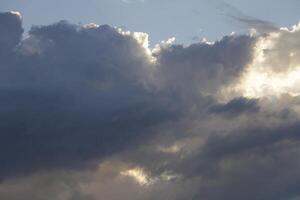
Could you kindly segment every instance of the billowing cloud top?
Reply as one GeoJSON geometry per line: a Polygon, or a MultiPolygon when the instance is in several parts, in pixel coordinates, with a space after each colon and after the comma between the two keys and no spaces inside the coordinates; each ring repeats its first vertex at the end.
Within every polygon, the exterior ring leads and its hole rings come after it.
{"type": "Polygon", "coordinates": [[[299,152],[300,126],[299,115],[300,95],[299,24],[290,29],[284,28],[264,29],[262,34],[257,30],[248,35],[230,35],[210,44],[204,41],[187,46],[176,44],[171,40],[160,43],[150,50],[147,34],[127,31],[105,25],[90,24],[82,26],[71,24],[65,21],[45,26],[34,26],[24,37],[21,14],[15,12],[0,13],[0,189],[0,199],[51,199],[56,200],[133,199],[205,199],[209,200],[236,199],[252,199],[295,200],[300,198],[299,152]]]}

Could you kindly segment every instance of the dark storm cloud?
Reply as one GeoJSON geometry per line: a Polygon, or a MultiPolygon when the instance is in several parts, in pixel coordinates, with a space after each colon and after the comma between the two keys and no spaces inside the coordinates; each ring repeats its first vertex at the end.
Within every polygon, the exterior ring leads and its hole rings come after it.
{"type": "MultiPolygon", "coordinates": [[[[299,98],[288,94],[275,98],[245,98],[242,92],[226,93],[232,87],[241,83],[255,56],[254,49],[259,36],[237,35],[226,36],[213,43],[202,42],[186,46],[166,42],[158,45],[151,53],[143,39],[147,35],[120,31],[107,25],[99,26],[92,24],[80,26],[63,21],[47,26],[34,26],[23,39],[21,17],[15,12],[0,14],[0,181],[0,199],[10,199],[15,200],[27,198],[38,200],[46,197],[53,200],[90,199],[109,199],[113,200],[126,199],[158,199],[205,199],[210,200],[241,199],[246,200],[260,199],[289,200],[299,196],[300,177],[298,171],[300,164],[299,133],[300,129],[298,112],[299,98]]],[[[291,55],[297,54],[296,46],[298,30],[296,26],[292,32],[285,32],[276,44],[283,47],[291,55]],[[291,38],[291,44],[287,44],[285,38],[291,38]]],[[[275,58],[285,61],[274,54],[267,54],[264,63],[275,58]]],[[[261,38],[275,39],[265,35],[261,38]]]]}
{"type": "Polygon", "coordinates": [[[211,158],[215,156],[219,157],[222,156],[236,154],[236,153],[241,154],[246,151],[257,148],[267,147],[274,144],[278,142],[287,141],[298,141],[300,138],[299,132],[300,128],[300,123],[298,122],[290,126],[275,128],[255,128],[243,130],[239,130],[235,133],[232,133],[225,136],[213,136],[209,138],[203,151],[205,155],[209,155],[207,157],[211,158]]]}
{"type": "MultiPolygon", "coordinates": [[[[147,128],[172,118],[173,111],[167,107],[167,101],[162,101],[152,93],[142,86],[140,71],[147,61],[142,48],[132,37],[122,35],[109,26],[82,28],[63,21],[49,26],[33,27],[29,33],[29,37],[20,43],[11,56],[1,61],[0,112],[1,123],[0,128],[0,163],[0,179],[40,170],[65,167],[76,168],[85,166],[93,159],[99,159],[120,150],[141,137],[147,138],[147,128]]],[[[19,20],[18,16],[11,14],[2,14],[1,19],[9,34],[5,34],[5,41],[9,41],[10,49],[15,48],[20,37],[21,23],[17,23],[11,19],[19,20]],[[20,27],[13,27],[16,23],[20,27]]]]}
{"type": "Polygon", "coordinates": [[[188,81],[199,82],[200,89],[194,88],[196,92],[190,101],[198,101],[199,110],[206,104],[201,96],[201,92],[213,91],[239,74],[251,57],[250,49],[252,39],[246,36],[234,37],[226,37],[214,45],[202,44],[193,45],[187,48],[177,45],[162,49],[161,53],[157,57],[159,74],[153,74],[167,83],[163,90],[158,91],[150,89],[157,84],[148,81],[149,69],[153,66],[145,50],[132,35],[122,34],[115,29],[107,25],[98,27],[92,24],[82,27],[63,21],[47,26],[33,27],[26,38],[20,41],[22,30],[20,17],[12,12],[0,15],[5,29],[1,29],[7,51],[12,51],[12,55],[1,61],[1,85],[0,90],[1,108],[0,177],[2,178],[24,174],[38,170],[66,167],[71,168],[83,167],[94,160],[98,160],[107,155],[117,152],[142,137],[146,140],[148,129],[165,121],[171,120],[186,109],[186,103],[182,104],[180,99],[176,98],[177,89],[170,93],[173,89],[167,89],[181,85],[185,87],[192,87],[193,83],[188,81]],[[214,78],[218,83],[212,83],[214,78]]]}
{"type": "MultiPolygon", "coordinates": [[[[156,174],[160,174],[167,170],[171,170],[173,173],[182,175],[183,180],[174,183],[174,185],[178,184],[178,189],[191,182],[190,188],[186,188],[187,192],[185,197],[192,195],[191,199],[199,199],[203,198],[211,200],[242,199],[248,200],[253,199],[272,199],[277,200],[292,199],[300,195],[298,188],[300,179],[298,171],[300,164],[298,157],[300,152],[299,145],[299,138],[300,124],[299,121],[294,123],[282,125],[278,127],[264,127],[258,124],[251,127],[240,127],[235,130],[229,130],[225,127],[223,127],[224,132],[219,133],[211,132],[207,139],[203,136],[204,144],[195,150],[188,154],[184,150],[173,155],[162,154],[146,156],[151,158],[152,163],[143,164],[156,174]],[[154,160],[157,164],[153,165],[154,160]]],[[[230,121],[231,126],[238,122],[238,118],[230,121]]],[[[134,158],[138,164],[144,157],[134,158]]],[[[253,116],[247,120],[254,120],[253,118],[258,116],[253,116]]],[[[199,132],[206,131],[199,128],[199,132]]],[[[288,121],[288,116],[284,120],[288,121]]],[[[191,143],[186,144],[191,146],[191,143]]]]}
{"type": "Polygon", "coordinates": [[[21,18],[18,14],[10,13],[12,12],[9,12],[5,13],[0,13],[0,55],[3,56],[11,51],[19,42],[21,38],[23,31],[21,18]]]}
{"type": "Polygon", "coordinates": [[[200,92],[206,94],[213,95],[222,87],[230,83],[234,82],[235,79],[239,77],[240,73],[244,70],[246,65],[252,60],[252,49],[255,39],[248,36],[233,36],[226,36],[212,44],[205,43],[198,43],[185,47],[182,45],[173,45],[167,48],[163,48],[157,57],[161,67],[160,75],[163,83],[168,88],[172,88],[176,90],[180,90],[185,94],[191,92],[198,93],[200,92]]]}
{"type": "Polygon", "coordinates": [[[209,180],[215,183],[207,185],[199,185],[199,189],[198,198],[204,196],[208,199],[272,199],[276,200],[287,199],[291,199],[298,196],[300,192],[295,188],[299,187],[300,178],[297,169],[300,165],[297,155],[299,157],[299,133],[300,129],[299,122],[279,128],[261,128],[244,130],[240,129],[235,133],[229,134],[226,136],[212,136],[198,155],[197,162],[193,176],[198,176],[207,177],[203,179],[209,180]],[[219,191],[219,193],[212,193],[212,191],[219,191]]]}
{"type": "Polygon", "coordinates": [[[211,108],[212,113],[213,113],[223,114],[231,116],[237,115],[243,113],[251,113],[258,112],[259,110],[259,106],[256,99],[248,99],[241,97],[240,98],[236,98],[225,104],[216,105],[211,108]]]}

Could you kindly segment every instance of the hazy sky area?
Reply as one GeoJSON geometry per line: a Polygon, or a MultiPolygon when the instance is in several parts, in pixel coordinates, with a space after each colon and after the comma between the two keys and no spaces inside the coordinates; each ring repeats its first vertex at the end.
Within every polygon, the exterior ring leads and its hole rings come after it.
{"type": "MultiPolygon", "coordinates": [[[[190,43],[195,39],[204,37],[210,40],[214,40],[219,39],[223,36],[232,32],[245,32],[248,28],[236,22],[225,14],[232,14],[232,10],[225,6],[223,0],[50,0],[0,0],[0,11],[5,11],[16,10],[22,13],[24,20],[24,27],[28,30],[33,25],[49,24],[64,19],[74,23],[88,23],[93,22],[97,24],[107,24],[124,28],[133,31],[140,31],[149,33],[151,45],[154,45],[159,41],[167,39],[174,36],[179,43],[190,43]]],[[[298,13],[300,9],[300,2],[296,0],[227,0],[226,2],[240,11],[242,14],[259,19],[273,22],[279,26],[289,26],[298,22],[298,13]]]]}

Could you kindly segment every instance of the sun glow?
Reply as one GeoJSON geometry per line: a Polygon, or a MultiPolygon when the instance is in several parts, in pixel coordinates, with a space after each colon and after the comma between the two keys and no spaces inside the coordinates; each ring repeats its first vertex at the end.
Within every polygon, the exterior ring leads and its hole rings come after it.
{"type": "Polygon", "coordinates": [[[19,17],[21,20],[22,18],[22,16],[20,12],[16,11],[10,11],[10,13],[15,15],[19,17]]]}
{"type": "Polygon", "coordinates": [[[262,71],[250,70],[247,74],[242,84],[244,88],[243,95],[247,97],[254,98],[258,98],[266,96],[274,96],[278,97],[283,94],[288,94],[292,96],[296,96],[300,95],[300,67],[296,67],[298,68],[292,70],[288,72],[280,73],[275,73],[262,71]]]}
{"type": "Polygon", "coordinates": [[[300,95],[300,64],[297,62],[292,62],[294,58],[297,54],[293,51],[287,52],[288,57],[285,57],[285,53],[277,49],[278,41],[282,35],[279,33],[270,33],[269,37],[263,37],[258,40],[254,49],[253,61],[247,68],[244,73],[239,83],[236,88],[241,92],[243,96],[251,98],[272,97],[278,97],[282,95],[287,94],[292,96],[296,96],[300,95]],[[274,61],[274,55],[277,55],[276,59],[280,58],[274,61]]]}
{"type": "Polygon", "coordinates": [[[171,171],[165,171],[160,174],[156,176],[150,176],[143,168],[137,167],[135,168],[134,168],[123,171],[120,172],[120,175],[124,177],[128,177],[131,178],[137,183],[141,186],[149,186],[160,183],[164,182],[165,183],[172,182],[178,179],[182,178],[183,177],[179,174],[174,173],[171,171]]]}
{"type": "Polygon", "coordinates": [[[152,181],[151,180],[151,179],[145,172],[142,168],[132,168],[134,169],[125,170],[127,171],[122,171],[120,174],[123,176],[130,177],[134,179],[139,185],[143,186],[150,185],[152,181]]]}

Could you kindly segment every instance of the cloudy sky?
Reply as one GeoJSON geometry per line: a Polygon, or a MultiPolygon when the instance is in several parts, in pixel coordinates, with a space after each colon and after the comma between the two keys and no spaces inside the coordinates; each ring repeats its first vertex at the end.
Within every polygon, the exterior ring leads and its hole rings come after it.
{"type": "Polygon", "coordinates": [[[181,43],[192,43],[204,37],[213,41],[233,32],[246,33],[249,27],[234,20],[230,16],[240,15],[241,16],[250,16],[261,20],[270,21],[281,27],[291,26],[299,21],[299,17],[300,2],[296,0],[213,0],[0,0],[0,11],[17,11],[21,12],[24,19],[23,26],[28,32],[32,25],[43,25],[53,23],[62,20],[67,20],[72,23],[77,24],[95,23],[121,27],[133,31],[141,31],[150,34],[150,41],[152,46],[161,41],[171,37],[176,37],[177,41],[181,43]]]}
{"type": "Polygon", "coordinates": [[[299,2],[295,0],[278,1],[274,0],[254,1],[156,0],[81,0],[0,0],[0,199],[7,200],[232,200],[300,200],[300,45],[299,2]]]}

